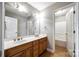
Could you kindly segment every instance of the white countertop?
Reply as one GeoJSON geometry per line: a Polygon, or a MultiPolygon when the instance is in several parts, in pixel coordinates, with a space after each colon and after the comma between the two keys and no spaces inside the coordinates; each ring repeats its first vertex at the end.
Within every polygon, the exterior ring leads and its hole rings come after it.
{"type": "Polygon", "coordinates": [[[4,42],[4,48],[5,50],[10,48],[18,46],[22,44],[27,43],[32,41],[37,40],[39,39],[47,36],[48,35],[44,34],[37,37],[32,36],[34,37],[25,37],[21,40],[23,41],[14,42],[13,40],[7,41],[4,42]]]}

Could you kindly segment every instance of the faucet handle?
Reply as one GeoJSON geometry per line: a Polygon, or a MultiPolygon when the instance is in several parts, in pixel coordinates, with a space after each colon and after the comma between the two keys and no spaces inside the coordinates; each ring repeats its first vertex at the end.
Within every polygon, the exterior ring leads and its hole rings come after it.
{"type": "Polygon", "coordinates": [[[16,41],[16,39],[12,39],[15,41],[16,41]]]}

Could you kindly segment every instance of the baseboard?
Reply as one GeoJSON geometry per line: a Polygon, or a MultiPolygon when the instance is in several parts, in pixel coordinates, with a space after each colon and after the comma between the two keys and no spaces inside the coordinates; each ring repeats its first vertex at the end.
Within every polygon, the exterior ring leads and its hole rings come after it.
{"type": "Polygon", "coordinates": [[[54,50],[49,48],[47,48],[47,52],[48,51],[52,53],[54,53],[54,50]]]}
{"type": "Polygon", "coordinates": [[[66,41],[55,40],[55,45],[58,46],[62,47],[66,47],[66,41]]]}
{"type": "Polygon", "coordinates": [[[72,54],[72,53],[71,49],[67,49],[69,56],[73,57],[72,54]]]}

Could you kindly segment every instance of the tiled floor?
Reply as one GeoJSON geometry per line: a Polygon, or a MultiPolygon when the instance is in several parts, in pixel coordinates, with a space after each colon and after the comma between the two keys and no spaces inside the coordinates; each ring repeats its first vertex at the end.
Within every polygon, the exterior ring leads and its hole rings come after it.
{"type": "Polygon", "coordinates": [[[46,51],[40,56],[43,57],[70,57],[68,54],[67,49],[62,47],[56,47],[56,49],[55,53],[51,53],[47,51],[46,51]]]}

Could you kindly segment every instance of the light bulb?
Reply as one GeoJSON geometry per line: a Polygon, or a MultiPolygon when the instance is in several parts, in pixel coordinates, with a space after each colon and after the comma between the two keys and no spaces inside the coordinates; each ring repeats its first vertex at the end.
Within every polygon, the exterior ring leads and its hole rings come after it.
{"type": "Polygon", "coordinates": [[[24,6],[20,5],[19,4],[18,10],[22,12],[27,12],[27,11],[24,6]]]}

